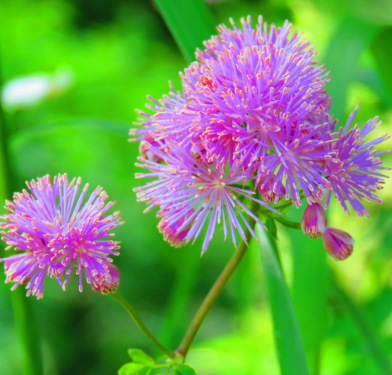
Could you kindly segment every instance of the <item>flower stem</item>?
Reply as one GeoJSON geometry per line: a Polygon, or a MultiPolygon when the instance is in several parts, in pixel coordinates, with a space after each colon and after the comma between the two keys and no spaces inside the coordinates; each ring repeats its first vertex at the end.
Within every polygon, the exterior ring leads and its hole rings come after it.
{"type": "MultiPolygon", "coordinates": [[[[248,229],[246,230],[246,244],[243,240],[236,251],[216,281],[203,301],[189,327],[180,345],[176,351],[178,353],[185,359],[191,345],[204,320],[228,281],[242,259],[247,249],[248,245],[247,245],[252,237],[248,229]]],[[[259,207],[258,203],[252,201],[252,206],[251,211],[257,216],[259,207]]],[[[249,218],[249,223],[252,228],[256,227],[254,218],[249,218]]]]}
{"type": "Polygon", "coordinates": [[[144,323],[140,317],[133,308],[126,300],[116,293],[112,293],[111,295],[114,299],[120,303],[133,319],[137,326],[151,343],[158,349],[170,358],[174,358],[178,356],[173,352],[160,343],[147,327],[144,323]]]}

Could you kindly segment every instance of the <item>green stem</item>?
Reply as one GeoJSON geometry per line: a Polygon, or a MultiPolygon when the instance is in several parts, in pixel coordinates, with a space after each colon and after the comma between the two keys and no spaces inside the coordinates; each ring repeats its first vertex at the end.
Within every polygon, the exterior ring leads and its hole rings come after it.
{"type": "MultiPolygon", "coordinates": [[[[176,352],[183,356],[185,358],[194,339],[208,313],[219,296],[223,289],[245,254],[248,245],[243,240],[236,251],[216,281],[203,301],[189,327],[181,343],[176,352]]],[[[259,206],[257,202],[252,201],[252,206],[251,210],[257,217],[259,206]]],[[[248,244],[252,237],[250,232],[247,228],[246,235],[246,241],[248,244]]],[[[250,217],[249,224],[253,229],[255,226],[255,220],[250,217]]]]}
{"type": "MultiPolygon", "coordinates": [[[[286,208],[290,206],[293,206],[293,202],[291,201],[289,201],[289,202],[281,204],[277,206],[272,206],[272,208],[277,209],[275,210],[281,211],[286,208]]],[[[268,213],[272,212],[271,211],[267,209],[263,208],[262,207],[261,211],[263,214],[268,213]]],[[[301,194],[300,196],[300,200],[301,200],[306,197],[304,194],[301,194]]]]}
{"type": "Polygon", "coordinates": [[[112,293],[111,295],[116,301],[120,303],[129,314],[132,318],[138,327],[150,342],[158,349],[170,358],[175,358],[177,355],[173,352],[160,343],[147,327],[144,323],[140,317],[133,308],[126,300],[116,293],[112,293]]]}
{"type": "MultiPolygon", "coordinates": [[[[43,371],[41,350],[39,330],[38,329],[32,304],[32,301],[28,300],[23,289],[19,288],[11,294],[15,323],[21,344],[23,363],[22,361],[23,370],[23,374],[28,375],[42,375],[43,371]]],[[[11,165],[11,161],[8,142],[9,137],[5,114],[1,102],[0,104],[0,193],[1,199],[11,199],[14,190],[18,188],[18,180],[15,172],[11,165]]],[[[2,86],[1,73],[0,71],[0,87],[2,86]]],[[[4,252],[1,253],[0,256],[3,256],[4,252]]]]}
{"type": "Polygon", "coordinates": [[[300,225],[301,226],[300,222],[295,222],[291,221],[279,216],[272,214],[263,213],[265,216],[276,221],[280,223],[284,226],[289,227],[295,229],[300,229],[300,225]]]}

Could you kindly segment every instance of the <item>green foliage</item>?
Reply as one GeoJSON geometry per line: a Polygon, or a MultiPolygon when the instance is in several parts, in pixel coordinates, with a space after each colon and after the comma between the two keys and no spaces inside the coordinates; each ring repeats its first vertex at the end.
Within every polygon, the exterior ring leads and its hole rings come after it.
{"type": "Polygon", "coordinates": [[[153,366],[143,365],[145,364],[133,363],[128,363],[121,367],[119,371],[118,372],[119,375],[149,375],[154,368],[153,366]]]}
{"type": "Polygon", "coordinates": [[[141,350],[139,349],[129,349],[128,352],[129,355],[133,361],[134,362],[140,364],[148,365],[152,365],[152,367],[155,363],[155,361],[149,356],[141,350]]]}
{"type": "Polygon", "coordinates": [[[119,369],[118,374],[121,375],[149,375],[155,367],[155,361],[149,356],[140,349],[128,349],[128,353],[131,358],[133,362],[125,364],[119,369]]]}
{"type": "Polygon", "coordinates": [[[274,335],[280,366],[282,375],[308,375],[309,373],[307,366],[305,353],[299,328],[294,309],[279,263],[272,245],[275,240],[271,235],[267,234],[261,226],[257,224],[256,231],[260,244],[261,259],[269,297],[270,307],[274,325],[274,335]]]}
{"type": "Polygon", "coordinates": [[[118,372],[119,375],[149,375],[154,369],[167,368],[167,373],[173,373],[176,375],[196,375],[195,370],[190,366],[186,364],[182,363],[177,363],[183,359],[180,357],[173,359],[168,360],[162,363],[157,363],[149,356],[140,349],[129,349],[128,352],[129,356],[131,357],[133,362],[123,365],[118,372]]]}
{"type": "Polygon", "coordinates": [[[343,20],[332,36],[325,57],[325,63],[327,68],[330,72],[330,77],[334,79],[328,84],[328,94],[334,97],[331,110],[332,114],[344,124],[343,116],[346,108],[346,92],[349,85],[354,79],[358,71],[359,61],[363,52],[373,39],[379,29],[379,25],[373,23],[362,19],[352,18],[348,18],[343,20]]]}
{"type": "Polygon", "coordinates": [[[196,375],[196,373],[194,369],[188,365],[184,364],[179,364],[175,366],[175,374],[178,375],[196,375]]]}
{"type": "Polygon", "coordinates": [[[293,274],[292,297],[295,310],[307,357],[309,370],[312,375],[320,373],[321,354],[322,344],[327,326],[327,321],[328,317],[327,313],[328,299],[329,275],[327,264],[327,255],[323,247],[321,239],[312,239],[306,236],[300,231],[290,231],[289,235],[292,239],[293,249],[293,274]]]}
{"type": "Polygon", "coordinates": [[[208,39],[216,32],[215,23],[204,0],[154,0],[161,12],[164,18],[166,23],[187,60],[191,62],[195,60],[195,54],[196,48],[202,48],[202,42],[208,39]]]}
{"type": "Polygon", "coordinates": [[[371,45],[371,50],[376,63],[376,66],[381,77],[385,89],[388,94],[390,104],[392,104],[392,77],[391,70],[390,66],[391,62],[390,52],[392,47],[392,26],[387,26],[382,29],[377,35],[373,41],[371,45]]]}

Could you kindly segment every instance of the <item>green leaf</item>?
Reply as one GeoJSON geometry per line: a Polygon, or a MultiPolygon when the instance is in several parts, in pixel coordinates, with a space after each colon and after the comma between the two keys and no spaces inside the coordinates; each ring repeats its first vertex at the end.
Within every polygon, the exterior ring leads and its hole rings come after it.
{"type": "Polygon", "coordinates": [[[356,76],[358,69],[358,62],[361,55],[375,36],[380,26],[361,19],[351,18],[346,18],[340,25],[335,32],[332,37],[324,59],[321,60],[325,62],[327,71],[330,70],[330,75],[333,79],[327,86],[328,95],[333,97],[331,113],[342,122],[346,104],[346,93],[348,85],[356,76]]]}
{"type": "Polygon", "coordinates": [[[266,227],[268,231],[267,234],[268,237],[276,258],[278,262],[280,269],[282,269],[282,265],[277,245],[276,241],[277,239],[277,227],[275,221],[270,217],[268,217],[265,222],[266,227]]]}
{"type": "Polygon", "coordinates": [[[274,327],[274,332],[276,347],[282,375],[309,375],[304,348],[296,316],[291,298],[283,277],[279,263],[271,244],[271,241],[264,229],[257,223],[256,230],[257,236],[260,242],[261,256],[264,275],[267,285],[271,311],[274,327]]]}
{"type": "Polygon", "coordinates": [[[392,49],[392,26],[387,26],[381,30],[373,41],[371,45],[371,51],[373,55],[378,73],[382,81],[384,89],[386,90],[390,103],[392,103],[392,86],[391,63],[390,52],[392,49]]]}
{"type": "Polygon", "coordinates": [[[336,280],[332,280],[332,288],[333,296],[337,301],[347,315],[353,320],[367,345],[370,353],[373,357],[380,370],[379,375],[392,375],[391,365],[388,357],[380,344],[379,339],[362,311],[351,298],[339,285],[336,280]]]}
{"type": "Polygon", "coordinates": [[[154,0],[173,36],[187,60],[191,62],[195,60],[195,54],[196,48],[202,47],[202,42],[210,38],[212,34],[216,34],[215,23],[206,3],[204,0],[154,0]]]}
{"type": "Polygon", "coordinates": [[[188,365],[186,364],[180,364],[175,367],[175,374],[182,375],[196,375],[196,373],[194,369],[188,365]]]}
{"type": "Polygon", "coordinates": [[[131,362],[133,363],[128,363],[122,366],[118,372],[118,375],[149,375],[154,368],[154,366],[150,366],[142,364],[131,362]]]}
{"type": "Polygon", "coordinates": [[[310,373],[313,375],[319,374],[320,368],[320,357],[321,347],[325,332],[327,319],[327,307],[328,297],[329,275],[326,260],[326,253],[322,244],[321,239],[311,239],[300,232],[296,232],[290,231],[290,237],[291,241],[294,245],[292,246],[293,254],[293,281],[292,288],[293,302],[303,341],[308,362],[310,373]]]}
{"type": "Polygon", "coordinates": [[[135,363],[147,365],[155,365],[155,363],[153,359],[141,350],[139,349],[128,349],[128,353],[131,358],[135,363]]]}

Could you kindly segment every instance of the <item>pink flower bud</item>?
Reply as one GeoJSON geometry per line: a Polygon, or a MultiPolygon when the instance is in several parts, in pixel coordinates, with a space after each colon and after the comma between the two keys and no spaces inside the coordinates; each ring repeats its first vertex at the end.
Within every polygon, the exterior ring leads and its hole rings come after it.
{"type": "Polygon", "coordinates": [[[110,293],[114,293],[118,289],[120,278],[120,273],[117,267],[107,262],[107,266],[108,272],[105,278],[98,283],[98,286],[93,286],[93,290],[101,293],[105,295],[110,293]]]}
{"type": "MultiPolygon", "coordinates": [[[[174,247],[180,247],[184,245],[188,242],[186,238],[192,225],[193,221],[192,221],[184,228],[181,227],[187,219],[193,214],[194,210],[192,209],[187,215],[178,220],[174,223],[169,225],[170,216],[164,217],[161,220],[158,225],[159,232],[163,234],[164,240],[170,243],[174,247]]],[[[157,216],[159,216],[159,212],[157,216]]]]}
{"type": "Polygon", "coordinates": [[[324,246],[327,252],[333,257],[337,260],[344,260],[352,254],[353,250],[354,239],[346,232],[335,228],[328,228],[323,235],[323,240],[324,246]]]}
{"type": "Polygon", "coordinates": [[[283,198],[286,192],[285,188],[282,184],[279,188],[275,182],[275,176],[272,176],[272,177],[267,180],[267,178],[269,177],[262,178],[258,187],[259,190],[262,196],[263,201],[267,203],[276,203],[283,198]],[[278,193],[279,190],[279,195],[278,193]]]}
{"type": "Polygon", "coordinates": [[[160,163],[163,161],[160,157],[155,154],[151,149],[152,147],[159,148],[160,144],[159,143],[155,141],[154,137],[150,134],[146,134],[140,144],[139,151],[141,156],[146,159],[153,162],[160,163]]]}
{"type": "Polygon", "coordinates": [[[203,145],[199,142],[200,143],[194,144],[192,145],[191,150],[191,155],[195,162],[199,164],[205,164],[206,156],[206,151],[203,145]]]}
{"type": "Polygon", "coordinates": [[[327,228],[327,218],[323,209],[319,203],[314,203],[307,206],[304,212],[301,222],[301,228],[304,234],[308,235],[311,238],[317,238],[321,237],[327,228]]]}

